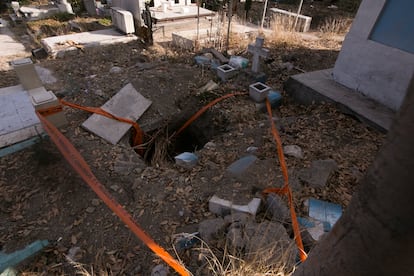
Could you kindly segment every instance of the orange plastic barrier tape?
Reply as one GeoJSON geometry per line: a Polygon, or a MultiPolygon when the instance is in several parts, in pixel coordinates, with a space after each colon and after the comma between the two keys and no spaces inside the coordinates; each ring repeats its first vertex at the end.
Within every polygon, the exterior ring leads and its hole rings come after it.
{"type": "Polygon", "coordinates": [[[136,146],[141,145],[143,142],[143,138],[144,134],[137,122],[134,121],[129,119],[116,116],[106,111],[101,108],[91,107],[86,107],[71,103],[65,101],[61,99],[60,102],[63,105],[93,113],[95,113],[109,118],[130,124],[134,127],[135,133],[133,141],[133,145],[136,146]]]}
{"type": "Polygon", "coordinates": [[[131,216],[110,194],[94,175],[86,162],[80,154],[71,143],[54,125],[49,122],[38,111],[36,113],[42,123],[45,130],[49,135],[52,140],[68,162],[81,177],[99,197],[131,230],[136,236],[140,239],[157,255],[162,259],[177,272],[181,275],[187,276],[191,274],[176,260],[165,250],[161,247],[149,236],[141,229],[131,216]]]}
{"type": "Polygon", "coordinates": [[[170,137],[171,139],[178,135],[183,131],[200,116],[204,113],[211,107],[223,100],[234,96],[243,95],[247,95],[247,93],[237,92],[235,93],[233,93],[227,94],[214,100],[205,106],[192,116],[181,128],[170,137]]]}
{"type": "Polygon", "coordinates": [[[292,221],[292,225],[294,233],[296,243],[299,250],[300,258],[302,262],[306,260],[307,256],[306,252],[304,250],[302,240],[301,238],[299,225],[297,219],[296,213],[294,208],[293,197],[292,192],[289,186],[289,182],[287,166],[285,160],[283,152],[282,143],[276,127],[273,120],[272,112],[270,103],[268,99],[266,99],[266,105],[271,125],[271,131],[276,143],[279,161],[284,179],[284,186],[281,188],[268,188],[263,191],[264,194],[273,193],[287,195],[290,211],[292,221]]]}
{"type": "Polygon", "coordinates": [[[63,107],[60,105],[56,106],[55,106],[42,109],[38,109],[37,111],[44,116],[49,116],[63,111],[63,107]]]}

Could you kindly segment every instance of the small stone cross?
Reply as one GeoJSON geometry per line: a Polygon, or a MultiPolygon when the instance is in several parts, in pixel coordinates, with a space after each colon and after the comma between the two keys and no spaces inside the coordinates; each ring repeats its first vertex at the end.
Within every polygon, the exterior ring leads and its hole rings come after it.
{"type": "Polygon", "coordinates": [[[257,73],[259,73],[260,64],[259,63],[259,59],[260,57],[265,58],[267,58],[269,54],[269,50],[263,47],[264,42],[264,38],[262,37],[257,37],[256,40],[255,44],[249,44],[248,47],[248,52],[252,54],[253,54],[252,68],[252,72],[257,73]]]}

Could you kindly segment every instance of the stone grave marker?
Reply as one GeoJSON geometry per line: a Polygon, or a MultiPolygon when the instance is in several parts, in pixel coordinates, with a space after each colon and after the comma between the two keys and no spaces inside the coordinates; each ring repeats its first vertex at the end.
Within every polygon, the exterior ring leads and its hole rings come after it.
{"type": "Polygon", "coordinates": [[[263,47],[264,42],[264,38],[262,37],[257,37],[255,43],[256,44],[249,44],[248,47],[248,52],[252,54],[253,55],[252,66],[252,72],[257,73],[261,72],[260,71],[260,57],[265,58],[267,58],[269,54],[269,50],[263,47]]]}

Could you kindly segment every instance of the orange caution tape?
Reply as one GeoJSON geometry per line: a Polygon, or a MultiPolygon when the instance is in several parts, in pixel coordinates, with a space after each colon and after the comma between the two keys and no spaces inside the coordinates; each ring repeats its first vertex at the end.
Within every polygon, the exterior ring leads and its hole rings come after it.
{"type": "Polygon", "coordinates": [[[192,116],[178,131],[173,134],[170,138],[173,138],[180,134],[183,131],[192,123],[199,117],[204,113],[211,107],[223,100],[234,96],[243,95],[247,95],[247,93],[237,92],[235,93],[233,93],[227,94],[214,100],[205,106],[192,116]]]}
{"type": "Polygon", "coordinates": [[[281,188],[268,188],[263,191],[264,194],[275,193],[285,195],[287,195],[290,211],[292,221],[292,225],[294,233],[296,243],[299,250],[300,258],[302,262],[306,260],[307,255],[304,249],[300,233],[300,230],[296,214],[294,207],[293,198],[292,192],[289,186],[288,171],[283,152],[282,143],[278,132],[273,120],[272,112],[270,103],[268,99],[266,99],[266,105],[271,125],[271,131],[276,143],[279,161],[284,179],[284,186],[281,188]]]}
{"type": "MultiPolygon", "coordinates": [[[[86,107],[71,103],[65,101],[61,99],[60,100],[60,104],[68,106],[74,108],[101,115],[118,121],[130,124],[133,126],[135,131],[133,141],[133,146],[137,146],[142,144],[143,142],[143,138],[144,134],[142,130],[139,126],[138,123],[132,120],[114,115],[106,111],[101,108],[91,107],[86,107]]],[[[141,155],[142,155],[142,150],[138,150],[141,155]]]]}
{"type": "Polygon", "coordinates": [[[60,105],[56,105],[58,106],[54,106],[46,108],[41,109],[37,109],[38,112],[44,116],[49,116],[63,111],[63,107],[60,105]]]}
{"type": "Polygon", "coordinates": [[[86,162],[80,154],[66,137],[52,124],[48,121],[38,111],[36,113],[42,123],[45,130],[49,135],[52,140],[68,162],[81,177],[98,196],[131,230],[136,236],[140,239],[157,255],[162,259],[177,272],[181,275],[190,275],[186,268],[176,260],[165,250],[157,244],[156,244],[154,240],[143,231],[133,219],[131,215],[116,201],[94,175],[86,162]]]}

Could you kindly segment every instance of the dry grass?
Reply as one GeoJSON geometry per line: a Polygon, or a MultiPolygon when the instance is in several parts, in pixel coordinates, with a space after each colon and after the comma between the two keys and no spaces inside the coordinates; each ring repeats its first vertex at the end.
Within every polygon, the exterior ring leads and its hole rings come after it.
{"type": "Polygon", "coordinates": [[[222,252],[219,250],[210,248],[208,244],[201,240],[201,247],[194,249],[198,252],[199,260],[205,263],[200,268],[204,271],[198,271],[196,275],[204,275],[208,272],[208,275],[227,276],[249,276],[253,275],[258,276],[266,275],[283,276],[288,276],[293,274],[294,268],[289,260],[291,257],[293,247],[284,252],[279,260],[274,260],[273,258],[270,264],[268,256],[272,256],[274,252],[281,250],[276,246],[266,250],[266,252],[256,252],[254,256],[250,260],[246,260],[241,256],[240,252],[235,252],[226,244],[222,252]]]}
{"type": "Polygon", "coordinates": [[[352,23],[352,19],[346,18],[329,18],[324,21],[324,23],[319,27],[319,31],[322,33],[339,34],[344,34],[348,32],[350,28],[352,23]]]}

